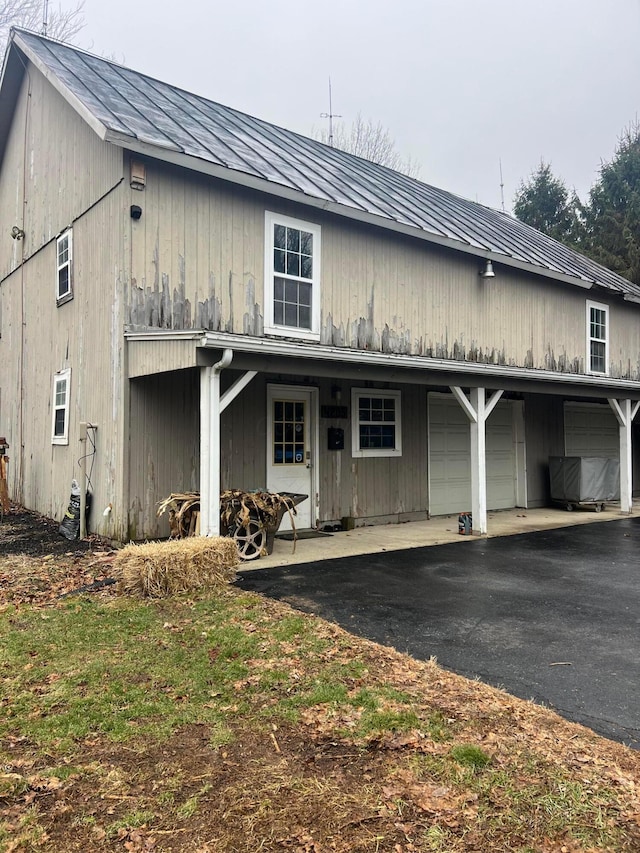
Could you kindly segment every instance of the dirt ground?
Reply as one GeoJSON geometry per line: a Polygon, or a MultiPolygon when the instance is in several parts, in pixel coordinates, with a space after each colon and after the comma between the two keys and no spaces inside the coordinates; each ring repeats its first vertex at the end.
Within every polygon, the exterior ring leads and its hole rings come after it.
{"type": "MultiPolygon", "coordinates": [[[[365,749],[333,737],[330,722],[317,714],[300,725],[266,728],[248,738],[241,730],[224,748],[212,749],[210,728],[197,724],[186,725],[161,744],[119,744],[96,738],[85,740],[68,762],[69,773],[45,774],[53,759],[16,736],[2,744],[2,753],[11,755],[10,771],[29,778],[29,787],[17,797],[0,797],[0,818],[10,830],[1,851],[164,851],[191,853],[221,853],[225,851],[286,851],[321,853],[331,851],[390,851],[396,853],[432,850],[489,852],[510,850],[573,853],[595,850],[568,840],[539,838],[530,845],[524,816],[522,838],[500,831],[499,820],[490,841],[473,830],[479,804],[436,781],[416,783],[415,761],[437,758],[438,746],[411,735],[371,742],[365,749]],[[11,827],[17,827],[31,808],[44,832],[33,840],[12,841],[11,827]],[[436,824],[446,828],[448,842],[431,832],[436,824]],[[166,813],[159,813],[158,803],[166,804],[166,813]],[[154,815],[151,829],[144,816],[154,815]]],[[[639,755],[517,700],[501,699],[482,685],[444,673],[436,691],[441,712],[463,718],[472,706],[474,733],[490,750],[509,749],[513,716],[518,717],[518,737],[535,739],[541,753],[580,774],[611,775],[611,785],[629,792],[625,809],[614,818],[626,821],[628,840],[618,850],[640,851],[639,755]],[[487,718],[487,732],[478,729],[487,718]]],[[[46,608],[71,591],[97,583],[99,596],[115,596],[115,587],[103,585],[114,552],[100,539],[72,543],[58,535],[57,523],[17,508],[3,520],[0,542],[0,605],[28,605],[46,608]]],[[[353,637],[353,648],[369,660],[371,669],[395,684],[411,684],[426,665],[353,637]]],[[[284,605],[269,601],[275,619],[284,605]]],[[[505,804],[493,803],[498,814],[505,804]]]]}

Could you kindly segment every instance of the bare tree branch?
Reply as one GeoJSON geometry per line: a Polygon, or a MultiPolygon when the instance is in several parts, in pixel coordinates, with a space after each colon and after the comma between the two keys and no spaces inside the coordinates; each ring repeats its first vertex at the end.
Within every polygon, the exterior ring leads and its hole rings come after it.
{"type": "MultiPolygon", "coordinates": [[[[405,174],[411,177],[418,177],[420,172],[420,166],[409,157],[405,158],[396,150],[395,143],[388,130],[379,122],[375,125],[373,121],[364,119],[359,113],[353,123],[349,126],[342,122],[334,123],[332,143],[334,147],[405,174]]],[[[323,128],[313,134],[322,143],[329,144],[329,134],[327,129],[323,128]]]]}
{"type": "MultiPolygon", "coordinates": [[[[0,48],[3,56],[8,42],[11,27],[18,27],[40,33],[43,29],[43,0],[0,0],[0,48]]],[[[51,37],[66,41],[71,41],[85,25],[83,14],[84,6],[84,0],[80,0],[74,8],[64,10],[60,4],[57,9],[50,8],[48,17],[47,30],[47,35],[51,37]]]]}

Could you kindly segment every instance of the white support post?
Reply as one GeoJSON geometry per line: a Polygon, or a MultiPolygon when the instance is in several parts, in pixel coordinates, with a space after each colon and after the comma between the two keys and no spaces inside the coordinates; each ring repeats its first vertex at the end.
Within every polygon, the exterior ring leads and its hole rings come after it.
{"type": "Polygon", "coordinates": [[[209,489],[211,450],[210,446],[211,430],[211,416],[210,395],[212,366],[201,367],[200,376],[200,533],[204,536],[212,535],[209,529],[209,489]]]}
{"type": "Polygon", "coordinates": [[[476,418],[470,422],[471,478],[472,517],[473,533],[482,535],[487,533],[486,484],[486,473],[485,388],[471,388],[470,393],[470,402],[476,414],[476,418]]]}
{"type": "Polygon", "coordinates": [[[632,510],[632,452],[631,425],[640,405],[640,402],[633,402],[628,399],[618,400],[611,398],[608,401],[616,417],[619,427],[620,453],[620,498],[621,512],[629,514],[632,510]]]}
{"type": "MultiPolygon", "coordinates": [[[[231,364],[234,352],[230,349],[225,349],[221,360],[212,366],[202,368],[201,376],[200,473],[200,514],[201,536],[217,536],[220,532],[220,497],[221,469],[220,450],[221,446],[220,431],[220,416],[222,411],[220,391],[220,373],[231,364]]],[[[243,381],[238,379],[237,385],[243,381]]],[[[234,399],[234,394],[228,401],[234,399]]]]}
{"type": "Polygon", "coordinates": [[[471,482],[471,502],[473,533],[483,535],[487,533],[486,472],[486,420],[489,416],[502,396],[503,391],[495,391],[487,402],[484,388],[471,388],[469,399],[459,386],[451,386],[451,390],[463,409],[470,422],[471,482]]]}

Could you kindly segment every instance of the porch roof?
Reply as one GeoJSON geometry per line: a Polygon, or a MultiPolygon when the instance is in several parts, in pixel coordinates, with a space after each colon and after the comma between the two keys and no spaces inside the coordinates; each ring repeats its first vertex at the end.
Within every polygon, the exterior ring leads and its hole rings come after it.
{"type": "Polygon", "coordinates": [[[165,371],[212,365],[219,360],[226,349],[233,352],[232,369],[279,373],[438,386],[484,387],[514,392],[541,393],[606,399],[612,397],[640,400],[640,385],[637,381],[594,375],[563,373],[555,371],[391,353],[358,350],[279,338],[259,337],[211,331],[129,330],[124,333],[129,345],[129,377],[134,378],[165,371]]]}

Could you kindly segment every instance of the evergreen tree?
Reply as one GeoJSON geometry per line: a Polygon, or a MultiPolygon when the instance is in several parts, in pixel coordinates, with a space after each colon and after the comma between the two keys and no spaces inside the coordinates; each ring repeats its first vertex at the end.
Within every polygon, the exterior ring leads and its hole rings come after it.
{"type": "Polygon", "coordinates": [[[594,259],[635,283],[640,285],[640,124],[634,123],[625,130],[620,138],[613,159],[601,166],[599,179],[590,192],[589,202],[585,211],[586,239],[585,251],[594,259]]]}
{"type": "Polygon", "coordinates": [[[517,218],[547,235],[570,246],[576,246],[582,242],[582,206],[575,192],[570,194],[564,182],[553,175],[550,165],[542,160],[537,170],[533,172],[527,181],[521,181],[514,200],[514,212],[517,218]]]}

